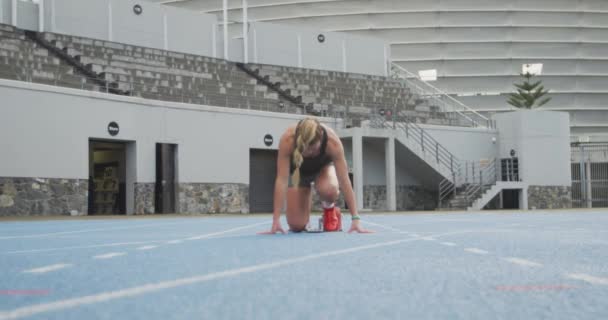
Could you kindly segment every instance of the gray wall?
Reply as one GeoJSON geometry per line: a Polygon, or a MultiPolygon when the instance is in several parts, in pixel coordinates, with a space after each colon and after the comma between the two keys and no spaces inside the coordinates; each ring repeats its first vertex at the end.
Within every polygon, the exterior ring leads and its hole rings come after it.
{"type": "Polygon", "coordinates": [[[191,53],[196,53],[207,56],[213,56],[213,26],[217,23],[216,19],[213,15],[191,14],[187,11],[167,6],[163,6],[167,19],[167,37],[168,47],[173,51],[191,53]]]}
{"type": "Polygon", "coordinates": [[[109,17],[110,17],[109,0],[89,1],[65,0],[51,0],[45,2],[45,31],[78,36],[96,39],[106,40],[110,39],[109,17]],[[86,24],[86,28],[82,27],[86,24]]]}
{"type": "Polygon", "coordinates": [[[368,139],[364,138],[363,141],[363,185],[386,185],[386,174],[385,151],[385,139],[373,138],[368,139]]]}
{"type": "MultiPolygon", "coordinates": [[[[363,150],[363,171],[364,176],[363,181],[364,185],[386,185],[386,167],[384,150],[386,139],[376,138],[364,139],[363,150]]],[[[416,179],[412,177],[408,170],[410,170],[405,162],[396,159],[396,181],[397,185],[406,185],[411,186],[420,184],[416,179]]],[[[342,141],[345,153],[345,157],[350,169],[352,169],[352,138],[344,138],[342,141]]]]}
{"type": "Polygon", "coordinates": [[[285,129],[300,118],[291,115],[199,106],[185,107],[181,104],[148,100],[61,88],[51,88],[39,85],[0,80],[0,94],[3,98],[3,106],[0,110],[0,148],[3,155],[0,164],[0,176],[13,177],[32,177],[88,179],[89,138],[136,142],[136,182],[155,182],[155,143],[176,143],[179,149],[179,182],[232,183],[249,183],[249,148],[268,149],[263,142],[264,134],[274,135],[274,144],[269,148],[276,149],[280,136],[285,129]],[[114,138],[108,135],[107,124],[114,120],[120,125],[120,134],[114,138]],[[240,128],[231,132],[228,128],[240,128]]]}
{"type": "MultiPolygon", "coordinates": [[[[112,32],[110,40],[117,42],[130,44],[153,48],[164,48],[164,26],[163,22],[164,12],[160,6],[144,3],[140,1],[128,0],[118,0],[120,1],[110,0],[111,8],[112,8],[111,15],[112,32]],[[136,15],[133,11],[133,5],[140,4],[143,9],[142,14],[136,15]]],[[[74,0],[78,2],[83,0],[74,0]]],[[[183,32],[186,34],[187,29],[183,32]]]]}
{"type": "Polygon", "coordinates": [[[519,159],[520,171],[520,178],[529,185],[548,186],[571,186],[571,173],[570,160],[571,156],[569,118],[567,113],[559,112],[522,110],[521,111],[504,113],[496,116],[497,126],[500,133],[499,138],[499,154],[501,158],[509,158],[511,149],[516,150],[516,155],[519,159]]]}
{"type": "Polygon", "coordinates": [[[31,2],[20,1],[18,3],[18,27],[23,29],[35,31],[39,31],[39,11],[38,4],[31,2]]]}
{"type": "Polygon", "coordinates": [[[5,24],[11,24],[11,0],[0,0],[0,23],[5,24]]]}
{"type": "Polygon", "coordinates": [[[45,31],[111,41],[173,51],[209,56],[213,56],[213,26],[217,22],[215,16],[141,1],[129,0],[46,0],[44,9],[45,31]],[[137,15],[132,11],[135,4],[141,5],[143,9],[142,14],[137,15]]]}
{"type": "Polygon", "coordinates": [[[498,144],[492,138],[498,139],[498,132],[493,130],[491,131],[480,129],[449,127],[445,127],[421,125],[430,135],[460,160],[465,160],[478,161],[481,159],[492,159],[498,157],[498,144]]]}
{"type": "Polygon", "coordinates": [[[385,53],[386,42],[369,37],[365,37],[334,32],[324,32],[307,27],[295,27],[268,23],[256,22],[250,24],[249,37],[249,61],[263,64],[280,65],[316,69],[380,75],[385,75],[386,60],[385,53]],[[317,39],[319,34],[325,35],[325,41],[321,44],[317,39]]]}

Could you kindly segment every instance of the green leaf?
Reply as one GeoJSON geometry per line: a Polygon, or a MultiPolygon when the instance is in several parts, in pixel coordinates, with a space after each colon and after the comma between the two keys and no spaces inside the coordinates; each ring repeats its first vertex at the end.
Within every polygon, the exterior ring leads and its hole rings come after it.
{"type": "Polygon", "coordinates": [[[547,103],[552,99],[549,97],[547,98],[546,98],[539,103],[537,107],[543,106],[543,105],[547,103]]]}

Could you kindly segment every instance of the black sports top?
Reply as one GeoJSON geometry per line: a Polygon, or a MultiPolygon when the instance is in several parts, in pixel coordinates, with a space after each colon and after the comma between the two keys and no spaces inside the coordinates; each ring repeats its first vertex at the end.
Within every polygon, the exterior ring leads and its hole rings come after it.
{"type": "MultiPolygon", "coordinates": [[[[321,125],[322,133],[321,144],[320,148],[320,152],[317,156],[313,157],[304,157],[300,168],[300,172],[301,176],[313,175],[319,172],[323,167],[332,162],[332,160],[326,153],[327,140],[328,140],[326,129],[321,125]]],[[[295,167],[293,163],[293,156],[292,154],[290,164],[290,173],[293,173],[295,171],[295,167]]],[[[297,135],[297,128],[296,130],[296,137],[297,135]]]]}

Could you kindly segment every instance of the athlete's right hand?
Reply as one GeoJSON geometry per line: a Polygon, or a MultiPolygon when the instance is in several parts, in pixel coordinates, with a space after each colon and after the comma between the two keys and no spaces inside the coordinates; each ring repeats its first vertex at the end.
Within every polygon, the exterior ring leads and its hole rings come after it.
{"type": "Polygon", "coordinates": [[[278,232],[282,232],[280,233],[284,234],[286,233],[281,226],[280,221],[276,221],[278,222],[273,222],[272,227],[270,231],[260,232],[257,234],[275,234],[278,232]]]}

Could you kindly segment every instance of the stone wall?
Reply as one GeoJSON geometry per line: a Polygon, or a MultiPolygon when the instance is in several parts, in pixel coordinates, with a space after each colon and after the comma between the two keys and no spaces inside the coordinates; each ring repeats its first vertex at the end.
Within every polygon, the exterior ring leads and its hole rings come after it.
{"type": "Polygon", "coordinates": [[[572,195],[570,186],[528,186],[528,208],[530,209],[534,208],[539,209],[549,209],[572,208],[572,195]]]}
{"type": "Polygon", "coordinates": [[[22,178],[0,177],[0,216],[39,216],[62,215],[71,215],[72,211],[76,211],[77,214],[82,215],[87,213],[88,205],[88,180],[84,179],[28,178],[22,178]]]}
{"type": "Polygon", "coordinates": [[[134,191],[135,203],[135,208],[134,210],[135,214],[155,214],[155,183],[135,183],[134,191]]]}
{"type": "Polygon", "coordinates": [[[381,211],[383,210],[386,211],[387,209],[387,189],[385,185],[364,185],[363,191],[364,193],[364,208],[369,209],[381,211]]]}
{"type": "Polygon", "coordinates": [[[421,210],[435,210],[437,207],[438,198],[437,191],[433,191],[427,190],[417,186],[397,186],[397,207],[396,205],[398,211],[421,210]]]}
{"type": "Polygon", "coordinates": [[[179,213],[249,213],[249,186],[245,184],[225,184],[203,183],[179,183],[179,213]]]}

